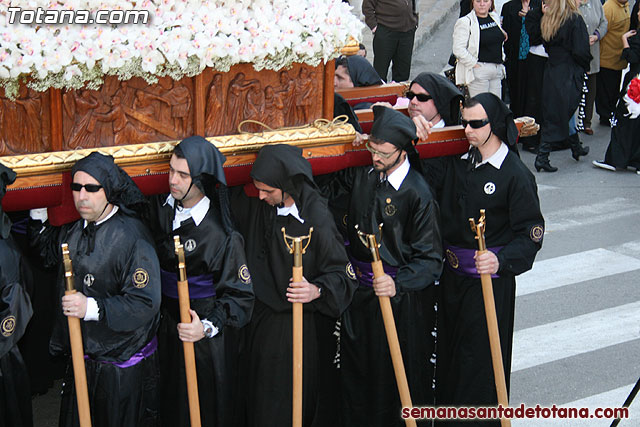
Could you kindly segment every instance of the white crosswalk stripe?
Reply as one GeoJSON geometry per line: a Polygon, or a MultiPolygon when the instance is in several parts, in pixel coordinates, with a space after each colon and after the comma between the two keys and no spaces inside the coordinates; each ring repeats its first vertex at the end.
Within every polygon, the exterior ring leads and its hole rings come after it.
{"type": "Polygon", "coordinates": [[[525,295],[549,289],[596,279],[612,275],[640,269],[640,260],[635,258],[608,250],[601,248],[536,262],[531,270],[517,277],[517,296],[525,295]]]}
{"type": "MultiPolygon", "coordinates": [[[[514,384],[513,380],[526,382],[526,387],[548,389],[547,393],[538,391],[537,396],[549,395],[545,402],[558,401],[557,406],[564,408],[589,408],[591,415],[598,408],[620,408],[635,384],[640,366],[640,358],[635,357],[635,367],[623,366],[607,366],[611,359],[592,362],[605,371],[609,369],[628,373],[627,384],[619,382],[606,385],[584,379],[585,389],[579,387],[581,379],[571,375],[567,375],[568,387],[557,386],[565,379],[554,376],[561,372],[573,372],[576,368],[571,364],[617,351],[624,346],[636,345],[640,336],[640,302],[638,292],[630,293],[630,299],[619,298],[623,303],[612,307],[608,305],[598,307],[598,299],[606,295],[608,284],[615,284],[619,278],[640,277],[640,241],[636,240],[605,248],[598,248],[542,260],[535,263],[532,269],[517,278],[518,310],[527,310],[533,313],[544,309],[534,306],[542,301],[552,300],[555,292],[564,296],[574,294],[578,300],[587,289],[597,289],[597,293],[588,296],[593,302],[589,312],[566,318],[562,312],[554,312],[550,320],[540,324],[542,318],[538,315],[533,325],[514,332],[512,364],[512,390],[520,388],[516,394],[526,401],[529,394],[523,384],[514,384]],[[601,287],[594,287],[594,283],[602,283],[601,287]],[[585,397],[585,390],[591,394],[585,397]]],[[[550,214],[549,231],[561,231],[580,225],[605,221],[612,216],[627,215],[630,209],[640,211],[640,205],[625,198],[618,198],[586,207],[573,208],[558,215],[550,214]]],[[[581,426],[605,427],[611,425],[612,419],[513,419],[513,427],[581,426]]],[[[621,427],[640,426],[640,395],[630,406],[630,418],[620,422],[621,427]]],[[[512,401],[510,406],[517,407],[521,401],[512,401]]],[[[535,406],[535,401],[529,401],[527,406],[535,406]]]]}
{"type": "Polygon", "coordinates": [[[625,197],[619,197],[607,200],[601,202],[578,206],[554,212],[545,213],[545,226],[547,232],[554,232],[566,230],[572,228],[595,224],[610,222],[616,219],[628,216],[640,216],[640,204],[637,200],[632,200],[625,197]]]}
{"type": "Polygon", "coordinates": [[[640,338],[640,301],[595,312],[518,331],[514,335],[513,360],[512,371],[517,371],[523,369],[573,356],[605,347],[640,338]]]}
{"type": "MultiPolygon", "coordinates": [[[[589,408],[589,413],[594,414],[597,408],[620,408],[627,398],[635,383],[623,386],[616,389],[594,395],[559,406],[563,408],[589,408]]],[[[564,426],[569,425],[574,426],[591,426],[595,427],[600,426],[605,427],[611,425],[612,419],[573,419],[569,420],[555,418],[557,419],[532,419],[526,420],[520,419],[516,419],[511,422],[514,427],[524,426],[529,427],[564,426]]],[[[629,408],[629,417],[621,421],[621,426],[636,426],[640,425],[640,401],[634,400],[629,408]]]]}

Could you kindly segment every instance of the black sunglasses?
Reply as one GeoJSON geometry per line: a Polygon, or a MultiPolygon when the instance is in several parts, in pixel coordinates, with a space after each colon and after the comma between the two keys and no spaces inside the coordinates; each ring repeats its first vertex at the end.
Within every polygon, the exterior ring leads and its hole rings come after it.
{"type": "Polygon", "coordinates": [[[469,120],[461,119],[461,123],[464,128],[466,128],[468,124],[470,127],[474,129],[478,129],[483,127],[490,123],[489,119],[469,120]]]}
{"type": "Polygon", "coordinates": [[[79,192],[80,191],[81,191],[84,187],[87,192],[92,193],[98,192],[99,190],[103,188],[102,185],[96,184],[87,184],[83,185],[78,183],[71,183],[71,190],[79,192]]]}
{"type": "Polygon", "coordinates": [[[406,93],[406,97],[410,100],[411,100],[415,97],[417,97],[418,101],[422,102],[426,102],[434,98],[430,95],[424,94],[417,94],[413,92],[409,91],[406,93]]]}

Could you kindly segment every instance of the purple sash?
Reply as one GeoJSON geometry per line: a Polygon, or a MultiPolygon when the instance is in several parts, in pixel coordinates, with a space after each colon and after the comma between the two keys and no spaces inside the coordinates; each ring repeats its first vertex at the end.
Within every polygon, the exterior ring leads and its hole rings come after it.
{"type": "MultiPolygon", "coordinates": [[[[475,264],[474,256],[477,250],[457,247],[455,246],[445,245],[446,264],[450,270],[458,274],[477,278],[481,278],[477,271],[475,264]]],[[[504,247],[502,245],[497,247],[486,248],[490,251],[496,254],[504,247]]],[[[499,278],[498,274],[492,274],[491,278],[499,278]]]]}
{"type": "MultiPolygon", "coordinates": [[[[372,268],[370,262],[363,262],[356,259],[349,255],[350,261],[354,267],[356,276],[360,285],[370,287],[372,287],[373,277],[373,273],[372,268]]],[[[383,262],[383,268],[385,273],[395,279],[398,268],[393,267],[388,265],[383,262]]]]}
{"type": "MultiPolygon", "coordinates": [[[[134,354],[131,358],[124,362],[100,361],[98,363],[106,363],[114,365],[120,368],[127,368],[133,366],[137,364],[143,360],[151,356],[156,350],[158,345],[158,341],[155,335],[154,338],[140,350],[134,354]]],[[[93,360],[87,354],[83,358],[93,360]]]]}
{"type": "MultiPolygon", "coordinates": [[[[204,274],[206,275],[192,276],[188,276],[189,296],[190,299],[195,299],[206,298],[217,295],[213,283],[213,274],[204,274]]],[[[178,300],[177,283],[177,274],[161,269],[162,293],[167,296],[178,300]]]]}

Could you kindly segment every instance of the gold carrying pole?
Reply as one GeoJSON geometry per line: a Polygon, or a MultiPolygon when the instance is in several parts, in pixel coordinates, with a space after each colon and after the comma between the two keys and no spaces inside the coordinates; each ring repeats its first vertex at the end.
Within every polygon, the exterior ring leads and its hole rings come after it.
{"type": "MultiPolygon", "coordinates": [[[[74,373],[76,396],[80,427],[91,427],[91,420],[86,371],[84,360],[84,353],[80,319],[76,317],[67,316],[73,367],[74,373]]],[[[72,262],[69,255],[68,243],[62,243],[62,253],[65,272],[65,282],[66,284],[65,295],[71,295],[76,293],[72,266],[72,262]]]]}
{"type": "MultiPolygon", "coordinates": [[[[480,275],[489,337],[491,354],[496,388],[497,392],[498,402],[504,408],[508,407],[508,398],[506,388],[506,382],[501,349],[493,289],[491,275],[487,273],[480,275]]],[[[480,209],[480,217],[477,223],[474,218],[469,218],[470,225],[472,230],[476,235],[475,237],[478,241],[479,255],[487,252],[484,234],[486,227],[485,209],[480,209]]],[[[510,419],[506,418],[501,418],[501,427],[511,427],[510,419]]]]}
{"type": "MultiPolygon", "coordinates": [[[[294,302],[292,307],[293,311],[293,376],[292,427],[302,427],[302,373],[303,351],[303,310],[302,303],[294,302]]],[[[301,282],[303,279],[303,274],[302,257],[310,243],[311,235],[313,231],[313,226],[309,230],[309,235],[295,237],[286,235],[285,226],[281,228],[285,244],[293,256],[293,260],[292,277],[294,282],[301,282]],[[307,244],[303,247],[303,241],[307,239],[307,244]]]]}
{"type": "MultiPolygon", "coordinates": [[[[191,427],[201,427],[201,422],[197,378],[194,348],[194,343],[190,342],[183,342],[183,349],[185,364],[185,370],[191,427]]],[[[175,252],[178,259],[178,280],[177,284],[180,314],[180,319],[181,323],[191,323],[190,304],[189,293],[184,252],[179,236],[174,236],[174,240],[175,252]]]]}
{"type": "MultiPolygon", "coordinates": [[[[386,334],[399,393],[402,407],[411,408],[413,407],[403,360],[396,327],[389,296],[378,296],[386,334]]],[[[370,250],[373,261],[371,262],[374,278],[378,278],[384,276],[385,274],[379,252],[380,243],[378,242],[375,234],[369,234],[361,232],[356,224],[355,227],[364,246],[370,250]]],[[[415,427],[417,422],[412,418],[407,418],[405,421],[406,426],[415,427]]],[[[381,229],[384,224],[380,224],[378,232],[381,234],[381,229]]]]}

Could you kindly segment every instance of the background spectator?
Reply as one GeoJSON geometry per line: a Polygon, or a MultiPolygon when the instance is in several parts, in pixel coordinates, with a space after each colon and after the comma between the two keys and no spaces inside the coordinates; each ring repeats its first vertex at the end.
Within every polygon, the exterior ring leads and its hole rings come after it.
{"type": "MultiPolygon", "coordinates": [[[[622,57],[629,62],[630,69],[625,76],[620,99],[617,104],[611,132],[611,139],[605,155],[605,160],[601,162],[593,161],[595,166],[614,171],[623,170],[630,166],[636,169],[636,173],[640,174],[640,119],[637,114],[631,114],[627,106],[627,99],[625,99],[630,82],[640,74],[640,37],[635,30],[631,30],[622,35],[623,46],[622,57]]],[[[636,16],[640,19],[640,12],[636,12],[636,16]]]]}
{"type": "Polygon", "coordinates": [[[490,92],[499,97],[501,96],[501,81],[505,76],[502,45],[506,38],[506,34],[502,31],[497,14],[489,11],[492,6],[492,0],[473,0],[472,4],[473,10],[456,22],[453,33],[453,54],[457,57],[456,72],[456,84],[467,85],[471,97],[483,92],[490,92]]]}
{"type": "Polygon", "coordinates": [[[584,110],[585,115],[583,122],[584,134],[592,135],[591,123],[596,93],[596,82],[598,73],[600,69],[600,40],[607,34],[607,22],[600,0],[579,0],[579,10],[585,22],[589,36],[590,52],[593,58],[590,63],[590,68],[587,74],[587,91],[584,110]]]}
{"type": "Polygon", "coordinates": [[[365,18],[365,22],[374,35],[373,43],[374,57],[374,67],[383,80],[387,81],[389,66],[392,62],[392,79],[397,82],[409,80],[415,32],[418,25],[418,14],[416,10],[416,0],[363,0],[362,11],[365,18]]]}
{"type": "Polygon", "coordinates": [[[544,69],[542,101],[543,115],[541,142],[535,162],[536,171],[554,172],[558,169],[549,164],[549,155],[552,144],[569,139],[573,158],[577,160],[588,153],[588,147],[582,147],[577,133],[569,136],[569,121],[576,111],[580,100],[584,78],[584,73],[588,70],[591,57],[588,36],[584,21],[578,11],[578,6],[574,0],[554,0],[547,4],[541,22],[541,31],[545,49],[549,56],[544,69]]]}
{"type": "Polygon", "coordinates": [[[628,0],[607,0],[603,7],[604,13],[608,23],[607,33],[602,39],[600,45],[600,71],[596,83],[596,110],[599,116],[601,126],[610,126],[610,120],[619,94],[622,71],[627,65],[627,61],[621,58],[623,47],[621,37],[628,30],[630,23],[628,0]]]}
{"type": "Polygon", "coordinates": [[[511,0],[503,6],[501,13],[502,28],[506,32],[508,37],[504,44],[506,73],[510,99],[510,109],[514,113],[514,117],[519,117],[524,115],[524,109],[528,76],[526,61],[529,53],[530,45],[530,38],[525,25],[525,18],[530,9],[530,4],[540,6],[540,0],[511,0]]]}

